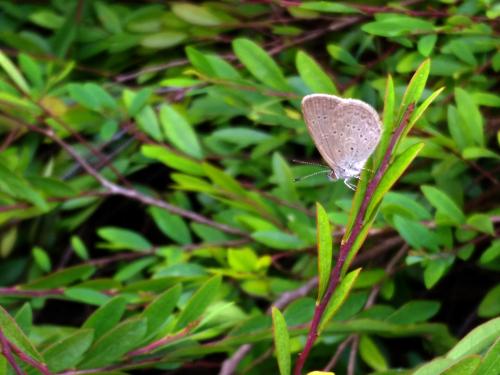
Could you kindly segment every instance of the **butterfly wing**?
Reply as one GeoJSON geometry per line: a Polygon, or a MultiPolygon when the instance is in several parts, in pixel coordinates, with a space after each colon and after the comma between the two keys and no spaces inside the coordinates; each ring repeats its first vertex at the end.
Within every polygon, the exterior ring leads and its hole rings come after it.
{"type": "Polygon", "coordinates": [[[361,101],[353,99],[343,99],[332,95],[314,94],[305,97],[302,102],[302,107],[306,124],[317,148],[323,158],[340,178],[344,178],[358,175],[360,169],[376,148],[380,139],[381,126],[378,114],[372,107],[361,101]]]}
{"type": "Polygon", "coordinates": [[[381,124],[378,113],[368,104],[359,100],[351,99],[345,99],[342,104],[334,111],[333,116],[335,123],[334,127],[338,128],[342,142],[336,147],[340,149],[340,154],[344,156],[341,165],[348,167],[355,165],[364,164],[374,151],[378,144],[381,136],[381,124]]]}
{"type": "Polygon", "coordinates": [[[302,103],[302,110],[308,130],[318,150],[325,161],[333,171],[339,166],[334,157],[335,153],[332,151],[336,142],[338,145],[338,137],[333,134],[331,123],[335,111],[342,103],[342,99],[332,95],[316,94],[312,94],[303,98],[302,103]]]}

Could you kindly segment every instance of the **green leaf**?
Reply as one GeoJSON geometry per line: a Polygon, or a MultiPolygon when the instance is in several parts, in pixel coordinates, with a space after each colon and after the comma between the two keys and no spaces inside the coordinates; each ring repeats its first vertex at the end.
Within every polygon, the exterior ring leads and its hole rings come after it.
{"type": "Polygon", "coordinates": [[[264,132],[248,128],[231,126],[232,127],[218,130],[215,130],[210,137],[222,142],[231,143],[237,145],[239,149],[249,146],[249,145],[260,144],[263,142],[271,140],[272,138],[270,135],[264,132]]]}
{"type": "Polygon", "coordinates": [[[427,289],[431,289],[445,274],[450,268],[454,261],[454,256],[448,256],[442,258],[432,259],[427,265],[424,271],[424,282],[427,289]]]}
{"type": "Polygon", "coordinates": [[[119,15],[114,11],[112,7],[102,2],[95,2],[94,7],[95,11],[100,22],[104,29],[113,34],[118,34],[122,32],[122,29],[119,15]]]}
{"type": "Polygon", "coordinates": [[[492,235],[493,236],[495,231],[494,228],[493,223],[489,215],[483,214],[473,214],[467,218],[466,223],[469,226],[481,232],[492,235]]]}
{"type": "Polygon", "coordinates": [[[15,320],[18,325],[26,335],[30,334],[33,323],[33,313],[30,302],[25,302],[20,309],[16,312],[15,316],[15,320]]]}
{"type": "Polygon", "coordinates": [[[102,305],[89,316],[82,326],[82,328],[86,328],[93,329],[94,337],[96,340],[115,326],[119,322],[125,311],[126,307],[126,299],[120,296],[117,296],[102,305]]]}
{"type": "Polygon", "coordinates": [[[183,155],[178,154],[166,148],[161,146],[151,145],[144,145],[140,148],[143,155],[149,158],[157,160],[161,162],[171,168],[190,174],[194,175],[203,176],[205,173],[202,166],[199,162],[193,160],[183,155]]]}
{"type": "Polygon", "coordinates": [[[147,336],[154,335],[160,331],[164,323],[168,320],[180,297],[182,289],[181,284],[177,284],[161,294],[152,301],[146,308],[140,316],[147,319],[147,336]]]}
{"type": "Polygon", "coordinates": [[[0,325],[3,334],[6,338],[8,340],[19,348],[23,352],[39,362],[43,362],[43,357],[41,356],[33,345],[16,323],[15,321],[4,308],[0,305],[0,325]]]}
{"type": "Polygon", "coordinates": [[[359,346],[359,351],[360,355],[364,362],[374,370],[379,371],[384,371],[388,369],[388,364],[383,354],[380,350],[375,342],[367,335],[363,335],[360,339],[359,346]]]}
{"type": "Polygon", "coordinates": [[[462,211],[450,197],[444,192],[433,186],[425,185],[421,187],[422,191],[427,200],[434,206],[439,214],[445,216],[449,221],[451,223],[458,225],[465,223],[466,219],[462,211]]]}
{"type": "Polygon", "coordinates": [[[210,55],[202,53],[193,47],[190,46],[186,48],[186,53],[191,63],[198,71],[207,76],[232,80],[237,80],[241,78],[240,73],[226,61],[217,55],[210,55]]]}
{"type": "Polygon", "coordinates": [[[95,305],[101,305],[109,301],[110,297],[102,293],[95,290],[86,288],[78,287],[74,287],[72,288],[68,288],[64,291],[64,295],[69,298],[73,300],[88,304],[95,305]]]}
{"type": "Polygon", "coordinates": [[[21,53],[18,58],[19,64],[23,72],[33,85],[35,87],[38,89],[41,89],[44,83],[42,70],[39,64],[27,54],[21,53]]]}
{"type": "Polygon", "coordinates": [[[89,256],[87,248],[81,239],[77,236],[72,236],[70,241],[72,247],[74,251],[81,259],[85,260],[89,259],[89,256]]]}
{"type": "Polygon", "coordinates": [[[486,265],[491,262],[493,262],[500,257],[500,240],[493,240],[491,244],[483,253],[480,258],[479,263],[482,265],[486,265]]]}
{"type": "Polygon", "coordinates": [[[392,323],[401,324],[408,324],[424,322],[434,316],[438,312],[440,308],[440,302],[419,300],[417,301],[411,301],[405,304],[392,314],[388,316],[386,320],[392,323]]]}
{"type": "Polygon", "coordinates": [[[33,204],[42,211],[46,211],[50,208],[47,203],[43,198],[41,194],[32,188],[24,178],[16,173],[10,170],[4,165],[0,164],[0,191],[8,195],[25,200],[33,204]]]}
{"type": "Polygon", "coordinates": [[[305,245],[297,236],[279,231],[264,230],[262,231],[256,231],[251,235],[254,240],[272,248],[280,250],[289,250],[300,249],[304,247],[305,245]]]}
{"type": "Polygon", "coordinates": [[[306,52],[300,51],[296,55],[296,66],[300,76],[312,92],[338,95],[338,91],[331,79],[323,70],[319,64],[309,55],[306,52]]]}
{"type": "Polygon", "coordinates": [[[433,50],[437,40],[437,34],[431,34],[429,35],[425,35],[420,38],[417,45],[417,48],[420,54],[425,57],[429,57],[431,55],[432,51],[433,50]]]}
{"type": "Polygon", "coordinates": [[[102,227],[97,232],[99,236],[109,242],[102,246],[114,250],[122,250],[124,249],[136,251],[146,251],[152,249],[152,244],[141,235],[133,231],[121,228],[115,227],[102,227]]]}
{"type": "Polygon", "coordinates": [[[133,117],[137,115],[147,104],[153,91],[149,88],[145,88],[136,92],[129,90],[123,90],[123,97],[129,116],[133,117]]]}
{"type": "Polygon", "coordinates": [[[237,197],[245,197],[247,192],[240,184],[238,181],[228,174],[217,168],[208,163],[203,163],[203,168],[205,173],[216,186],[220,189],[229,193],[233,194],[237,197]]]}
{"type": "Polygon", "coordinates": [[[56,272],[54,272],[44,277],[31,281],[28,283],[21,286],[21,289],[47,289],[61,287],[68,285],[76,281],[83,280],[88,278],[95,272],[96,268],[91,265],[87,265],[83,265],[75,266],[66,268],[56,272]]]}
{"type": "Polygon", "coordinates": [[[420,118],[433,101],[437,98],[444,89],[444,87],[441,88],[433,92],[420,106],[416,108],[411,117],[409,121],[408,128],[411,128],[420,118]]]}
{"type": "Polygon", "coordinates": [[[459,87],[455,87],[455,99],[459,116],[461,120],[467,128],[472,139],[476,146],[484,146],[485,144],[484,127],[483,118],[477,105],[470,94],[465,90],[459,87]]]}
{"type": "Polygon", "coordinates": [[[493,375],[497,374],[498,370],[500,367],[500,337],[490,348],[484,356],[482,362],[477,370],[476,374],[481,375],[493,375]]]}
{"type": "Polygon", "coordinates": [[[128,280],[141,273],[145,269],[150,266],[156,263],[158,260],[153,257],[144,257],[144,258],[133,261],[129,263],[121,268],[114,274],[113,279],[114,280],[121,282],[128,280]]]}
{"type": "Polygon", "coordinates": [[[496,160],[500,159],[500,155],[493,151],[483,147],[478,147],[470,146],[472,147],[467,147],[463,149],[462,154],[463,158],[469,160],[473,160],[481,158],[487,158],[496,159],[496,160]]]}
{"type": "Polygon", "coordinates": [[[288,91],[289,87],[280,68],[270,56],[258,45],[249,39],[241,38],[236,38],[232,44],[234,52],[238,58],[245,66],[253,76],[263,83],[277,90],[288,91]]]}
{"type": "Polygon", "coordinates": [[[476,58],[468,43],[458,39],[454,40],[445,47],[447,48],[443,48],[443,52],[447,52],[449,51],[455,55],[458,59],[468,64],[476,67],[478,63],[476,58]]]}
{"type": "Polygon", "coordinates": [[[489,318],[497,316],[500,314],[500,284],[490,289],[483,298],[478,308],[478,316],[485,318],[489,318]]]}
{"type": "Polygon", "coordinates": [[[0,51],[0,66],[5,72],[10,79],[21,91],[25,93],[29,93],[30,89],[28,84],[25,79],[21,73],[18,69],[4,53],[4,52],[0,51]]]}
{"type": "Polygon", "coordinates": [[[330,13],[341,13],[345,14],[360,13],[360,11],[354,7],[350,7],[350,6],[338,3],[334,3],[326,1],[313,1],[301,4],[300,4],[299,8],[302,9],[321,12],[330,13]]]}
{"type": "Polygon", "coordinates": [[[276,152],[273,155],[272,160],[273,176],[275,181],[279,187],[278,191],[281,197],[286,199],[290,201],[298,201],[298,195],[296,187],[294,180],[293,174],[288,164],[285,160],[280,153],[276,152]]]}
{"type": "Polygon", "coordinates": [[[478,355],[471,356],[465,357],[456,362],[444,371],[439,374],[446,375],[469,375],[476,374],[476,370],[481,362],[481,357],[478,355]]]}
{"type": "Polygon", "coordinates": [[[163,141],[163,137],[157,116],[155,112],[151,106],[145,106],[135,117],[137,123],[140,129],[157,141],[163,141]]]}
{"type": "Polygon", "coordinates": [[[482,324],[471,331],[452,348],[446,355],[447,358],[455,360],[467,355],[480,353],[487,347],[500,337],[500,318],[496,318],[482,324]]]}
{"type": "Polygon", "coordinates": [[[318,203],[316,203],[317,213],[317,221],[318,265],[318,296],[317,301],[320,302],[328,286],[332,265],[332,231],[327,213],[323,207],[318,203]]]}
{"type": "Polygon", "coordinates": [[[327,46],[327,50],[328,52],[334,59],[344,63],[344,64],[355,67],[361,66],[360,65],[356,59],[349,51],[342,47],[335,44],[328,44],[327,46]]]}
{"type": "Polygon", "coordinates": [[[370,218],[377,208],[384,195],[386,194],[405,171],[424,146],[424,143],[418,143],[409,147],[399,155],[396,158],[389,166],[387,170],[381,179],[379,184],[371,199],[366,212],[366,217],[370,218]]]}
{"type": "Polygon", "coordinates": [[[474,144],[472,133],[471,129],[467,125],[465,121],[460,116],[455,106],[449,105],[447,109],[448,130],[453,139],[460,150],[464,150],[468,146],[470,146],[474,144]]]}
{"type": "Polygon", "coordinates": [[[82,329],[49,346],[43,353],[49,370],[53,372],[58,372],[67,369],[74,368],[81,359],[83,355],[88,349],[92,343],[94,335],[93,330],[87,329],[82,329]]]}
{"type": "Polygon", "coordinates": [[[51,262],[50,258],[46,252],[41,248],[36,246],[32,249],[32,253],[36,263],[44,272],[49,272],[51,269],[51,262]]]}
{"type": "Polygon", "coordinates": [[[384,108],[382,120],[383,124],[382,131],[382,135],[378,146],[375,151],[374,162],[374,168],[376,171],[379,167],[385,153],[390,142],[391,137],[393,133],[393,130],[396,125],[394,118],[395,114],[395,92],[393,79],[391,75],[388,75],[386,85],[384,100],[384,108]]]}
{"type": "Polygon", "coordinates": [[[173,3],[171,7],[172,12],[178,17],[183,20],[191,24],[201,26],[216,26],[221,25],[223,21],[215,14],[208,8],[204,6],[187,3],[173,3]]]}
{"type": "Polygon", "coordinates": [[[88,352],[83,361],[78,367],[82,369],[90,369],[112,364],[119,359],[125,354],[135,348],[140,344],[146,333],[147,327],[147,323],[145,319],[131,319],[119,324],[99,339],[91,348],[88,352]]]}
{"type": "Polygon", "coordinates": [[[392,37],[434,31],[434,26],[431,22],[420,19],[419,18],[396,14],[384,14],[385,18],[377,21],[365,23],[361,28],[366,33],[379,36],[392,37]]]}
{"type": "Polygon", "coordinates": [[[346,274],[338,285],[329,302],[322,317],[321,322],[319,326],[318,333],[322,332],[326,327],[335,314],[343,304],[347,298],[362,268],[358,268],[346,274]]]}
{"type": "Polygon", "coordinates": [[[398,215],[395,215],[394,220],[394,225],[400,235],[404,238],[407,243],[415,249],[419,249],[423,247],[437,253],[439,249],[439,241],[437,237],[433,232],[418,221],[408,219],[398,215]]]}
{"type": "Polygon", "coordinates": [[[170,105],[164,104],[160,110],[160,121],[166,136],[172,143],[177,148],[187,154],[195,158],[200,159],[203,157],[203,153],[195,132],[192,127],[185,118],[170,105]]]}
{"type": "Polygon", "coordinates": [[[185,308],[180,312],[176,325],[176,329],[184,328],[198,319],[215,298],[219,291],[221,284],[221,276],[214,276],[203,284],[192,296],[187,303],[185,308]]]}
{"type": "Polygon", "coordinates": [[[165,210],[157,207],[150,207],[148,210],[150,215],[153,217],[155,223],[162,232],[164,234],[176,242],[182,245],[188,244],[192,243],[192,239],[190,231],[187,225],[183,219],[177,215],[172,214],[165,210]]]}
{"type": "Polygon", "coordinates": [[[150,34],[142,38],[140,44],[144,47],[152,49],[164,49],[173,47],[179,44],[185,40],[188,36],[186,33],[178,31],[163,31],[156,33],[150,34]]]}
{"type": "Polygon", "coordinates": [[[242,273],[252,273],[258,270],[259,266],[259,259],[255,252],[250,248],[244,248],[240,249],[228,249],[227,255],[228,263],[232,270],[242,273]]]}
{"type": "Polygon", "coordinates": [[[281,313],[277,308],[273,307],[272,310],[273,327],[274,337],[274,345],[280,373],[280,375],[290,375],[291,371],[291,363],[290,340],[288,331],[285,319],[281,313]]]}
{"type": "Polygon", "coordinates": [[[401,103],[399,115],[399,119],[401,119],[409,105],[413,103],[417,104],[423,92],[429,75],[431,64],[430,59],[426,59],[417,69],[414,74],[410,81],[403,97],[401,103]]]}
{"type": "Polygon", "coordinates": [[[455,362],[451,359],[439,357],[429,362],[424,365],[419,367],[416,371],[411,374],[413,375],[431,375],[440,374],[447,368],[455,362]]]}

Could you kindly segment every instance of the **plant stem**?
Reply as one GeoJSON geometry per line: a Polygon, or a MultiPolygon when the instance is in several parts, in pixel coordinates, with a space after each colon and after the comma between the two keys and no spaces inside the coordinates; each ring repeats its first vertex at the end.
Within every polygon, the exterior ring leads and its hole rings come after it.
{"type": "Polygon", "coordinates": [[[414,104],[411,104],[407,109],[403,117],[399,126],[392,136],[390,143],[385,153],[379,168],[375,175],[366,188],[366,192],[347,241],[341,244],[337,261],[331,274],[329,284],[324,296],[320,303],[316,306],[309,333],[303,350],[298,357],[294,370],[294,375],[301,375],[303,367],[312,348],[318,336],[318,328],[325,310],[340,281],[341,273],[347,258],[357,237],[360,233],[363,227],[364,217],[369,204],[384,174],[387,170],[389,166],[391,157],[398,141],[402,134],[414,109],[414,104]]]}
{"type": "Polygon", "coordinates": [[[11,366],[16,374],[17,375],[22,375],[24,374],[18,363],[16,361],[12,353],[9,341],[7,340],[0,327],[0,339],[1,353],[3,354],[7,361],[11,366]]]}

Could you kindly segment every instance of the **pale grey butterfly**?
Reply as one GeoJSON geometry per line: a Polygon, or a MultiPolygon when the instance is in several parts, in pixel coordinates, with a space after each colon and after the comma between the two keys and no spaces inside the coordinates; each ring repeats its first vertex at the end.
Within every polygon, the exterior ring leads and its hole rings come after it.
{"type": "Polygon", "coordinates": [[[349,178],[358,178],[367,160],[375,150],[379,142],[381,134],[381,123],[378,113],[368,104],[362,101],[354,99],[344,99],[333,95],[319,94],[312,94],[304,97],[302,101],[302,109],[305,121],[310,134],[320,154],[331,169],[328,176],[331,180],[343,180],[348,187],[354,190],[354,186],[349,182],[349,178]]]}

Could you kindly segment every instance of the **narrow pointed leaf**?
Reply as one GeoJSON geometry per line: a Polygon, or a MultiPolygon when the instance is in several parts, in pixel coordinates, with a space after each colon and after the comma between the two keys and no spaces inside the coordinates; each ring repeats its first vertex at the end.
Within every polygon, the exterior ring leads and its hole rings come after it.
{"type": "Polygon", "coordinates": [[[185,328],[189,324],[193,322],[200,317],[208,306],[209,306],[216,296],[219,290],[221,283],[221,276],[214,276],[202,285],[193,295],[188,302],[186,306],[179,316],[176,326],[177,329],[185,328]]]}
{"type": "Polygon", "coordinates": [[[332,232],[327,214],[323,207],[318,203],[316,204],[317,210],[317,232],[318,254],[318,301],[320,301],[326,291],[330,277],[332,262],[332,232]]]}
{"type": "Polygon", "coordinates": [[[273,325],[274,341],[276,355],[280,372],[280,375],[290,375],[291,369],[291,364],[290,343],[289,334],[287,328],[286,322],[282,314],[277,308],[273,307],[272,312],[273,325]]]}
{"type": "Polygon", "coordinates": [[[410,81],[403,97],[401,105],[399,114],[399,118],[401,118],[408,107],[412,103],[417,103],[421,96],[425,87],[430,70],[430,60],[426,59],[418,68],[410,81]]]}
{"type": "Polygon", "coordinates": [[[358,268],[346,274],[340,283],[337,287],[328,304],[323,315],[318,331],[319,333],[324,330],[332,318],[342,305],[348,296],[362,268],[358,268]]]}
{"type": "Polygon", "coordinates": [[[281,70],[274,60],[267,54],[267,52],[254,42],[245,38],[239,38],[233,41],[233,50],[238,58],[255,78],[274,89],[286,91],[289,89],[288,85],[281,70]]]}

